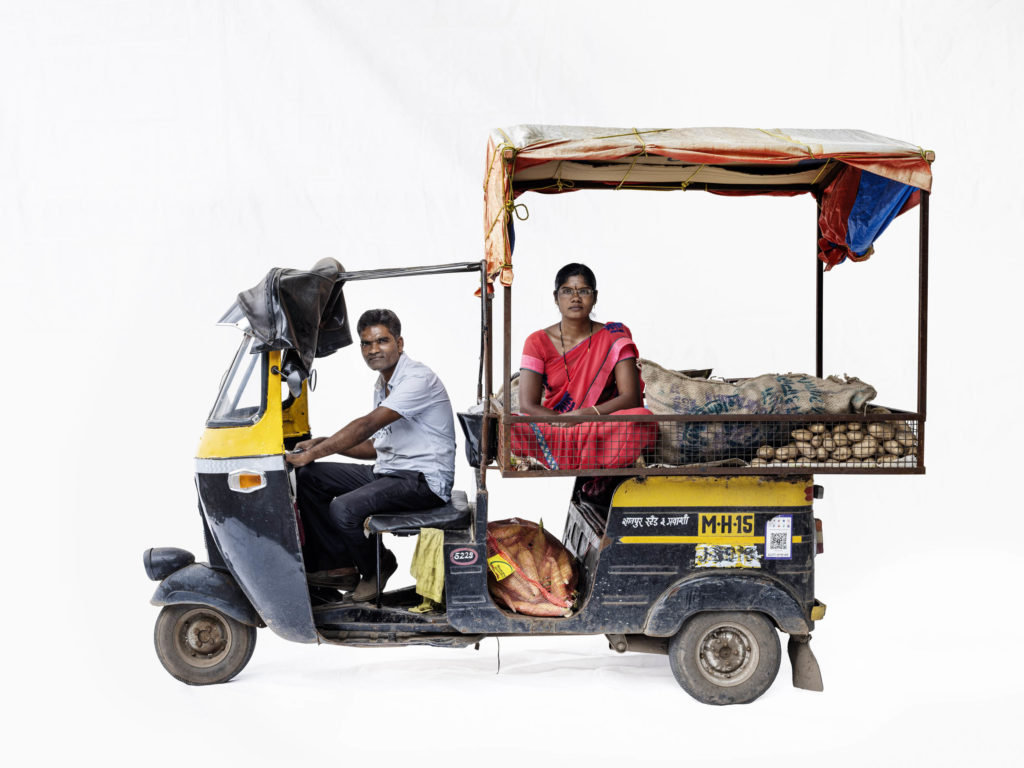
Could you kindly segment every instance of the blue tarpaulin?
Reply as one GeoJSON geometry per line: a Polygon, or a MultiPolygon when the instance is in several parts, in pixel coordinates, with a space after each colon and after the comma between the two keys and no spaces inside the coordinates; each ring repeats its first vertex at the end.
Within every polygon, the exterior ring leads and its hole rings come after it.
{"type": "Polygon", "coordinates": [[[856,196],[848,217],[846,243],[851,251],[859,255],[865,254],[890,223],[901,211],[914,190],[910,185],[887,179],[866,171],[862,171],[856,196]]]}

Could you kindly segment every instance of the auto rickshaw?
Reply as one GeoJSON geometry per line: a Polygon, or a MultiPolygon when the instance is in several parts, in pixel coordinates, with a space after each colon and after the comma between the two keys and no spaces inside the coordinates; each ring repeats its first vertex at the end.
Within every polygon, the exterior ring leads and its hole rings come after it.
{"type": "Polygon", "coordinates": [[[667,654],[675,678],[695,699],[710,704],[748,703],[774,682],[782,660],[778,632],[786,633],[795,687],[821,691],[821,675],[808,641],[826,611],[814,592],[814,559],[822,550],[822,530],[812,505],[823,493],[813,474],[924,474],[928,203],[933,155],[914,146],[858,131],[765,131],[738,129],[628,130],[522,125],[491,135],[485,181],[485,260],[397,269],[348,271],[329,259],[307,271],[275,269],[256,287],[241,294],[220,322],[238,327],[243,337],[207,420],[194,466],[207,552],[205,563],[180,548],[154,548],[143,554],[147,576],[160,583],[151,602],[161,608],[154,635],[158,658],[173,677],[192,685],[226,682],[242,671],[252,654],[258,627],[295,642],[364,646],[424,645],[466,647],[488,636],[604,634],[613,650],[667,654]],[[867,258],[874,240],[897,214],[920,207],[916,410],[876,408],[854,412],[659,413],[637,416],[561,416],[559,424],[626,421],[655,422],[661,441],[626,466],[559,469],[515,454],[512,437],[515,426],[546,421],[514,411],[511,324],[512,250],[519,195],[527,191],[557,193],[584,189],[670,189],[731,194],[811,195],[817,206],[816,376],[823,376],[823,271],[845,260],[867,258]],[[342,288],[362,280],[400,278],[462,272],[479,280],[480,358],[477,408],[460,416],[476,484],[474,499],[457,490],[444,508],[369,517],[364,528],[380,544],[382,535],[416,535],[422,527],[443,529],[444,603],[426,614],[409,610],[421,600],[411,587],[385,592],[372,604],[341,600],[314,605],[305,576],[293,476],[283,454],[311,434],[309,412],[314,360],[352,342],[342,288]],[[579,568],[578,598],[567,616],[541,617],[512,613],[495,602],[488,587],[488,471],[507,477],[609,477],[599,496],[573,491],[562,541],[579,568]],[[904,435],[906,443],[861,459],[846,453],[781,453],[797,431],[825,435],[860,433],[904,435]],[[504,336],[500,398],[494,393],[492,313],[495,281],[502,287],[504,336]],[[697,453],[670,453],[665,446],[698,446],[697,453]]]}

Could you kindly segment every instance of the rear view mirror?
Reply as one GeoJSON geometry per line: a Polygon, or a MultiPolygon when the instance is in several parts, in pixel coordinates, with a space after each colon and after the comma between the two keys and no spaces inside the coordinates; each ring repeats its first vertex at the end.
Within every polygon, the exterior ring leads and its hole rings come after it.
{"type": "Polygon", "coordinates": [[[285,381],[292,397],[296,398],[300,396],[302,392],[302,386],[303,378],[302,374],[299,370],[293,369],[287,372],[285,381]]]}
{"type": "Polygon", "coordinates": [[[287,361],[282,370],[276,367],[272,368],[272,373],[278,374],[282,376],[292,397],[297,399],[302,393],[302,384],[306,377],[301,366],[294,365],[291,361],[287,361]]]}

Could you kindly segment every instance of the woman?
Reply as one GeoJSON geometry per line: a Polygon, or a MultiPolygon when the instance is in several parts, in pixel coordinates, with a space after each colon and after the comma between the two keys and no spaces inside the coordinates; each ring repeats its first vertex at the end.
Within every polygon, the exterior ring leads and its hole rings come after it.
{"type": "MultiPolygon", "coordinates": [[[[584,264],[570,263],[556,274],[554,297],[562,318],[555,324],[530,335],[524,345],[519,382],[519,412],[528,415],[550,417],[561,415],[628,415],[652,413],[643,407],[643,386],[637,367],[638,352],[628,328],[621,323],[599,323],[589,317],[597,301],[596,277],[584,264]]],[[[537,458],[549,468],[569,470],[620,467],[632,464],[644,449],[656,439],[656,423],[594,422],[562,427],[554,424],[515,424],[512,430],[512,453],[537,458]]]]}

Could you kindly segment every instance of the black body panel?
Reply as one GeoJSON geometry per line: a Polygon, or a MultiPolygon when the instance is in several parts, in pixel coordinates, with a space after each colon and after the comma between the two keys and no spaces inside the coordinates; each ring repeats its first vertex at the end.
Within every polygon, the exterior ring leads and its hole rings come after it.
{"type": "MultiPolygon", "coordinates": [[[[196,478],[205,521],[225,564],[268,627],[283,638],[299,642],[315,643],[319,640],[314,626],[295,510],[291,496],[288,476],[281,458],[281,471],[266,471],[266,487],[254,492],[242,493],[230,489],[227,482],[228,472],[213,474],[199,473],[196,478]]],[[[244,460],[231,459],[224,462],[233,466],[244,460]]]]}

